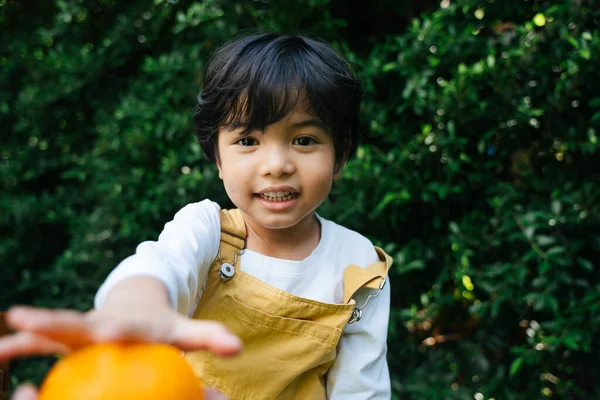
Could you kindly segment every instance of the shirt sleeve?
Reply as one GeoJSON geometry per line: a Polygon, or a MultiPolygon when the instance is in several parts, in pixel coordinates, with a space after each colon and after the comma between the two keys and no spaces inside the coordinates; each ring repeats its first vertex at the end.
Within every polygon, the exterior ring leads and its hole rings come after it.
{"type": "Polygon", "coordinates": [[[101,307],[111,289],[119,282],[130,277],[143,275],[154,277],[162,282],[167,288],[171,305],[181,314],[188,315],[193,311],[202,293],[210,265],[216,256],[218,250],[220,238],[220,209],[219,205],[209,200],[204,200],[200,202],[189,204],[176,213],[173,220],[166,224],[157,241],[147,241],[138,245],[135,253],[124,260],[111,272],[96,294],[94,303],[96,308],[101,307]]]}
{"type": "MultiPolygon", "coordinates": [[[[340,344],[337,357],[327,376],[327,392],[329,400],[387,400],[391,399],[391,388],[389,372],[386,356],[387,350],[387,337],[390,307],[390,290],[389,277],[379,296],[370,299],[368,305],[363,309],[362,319],[346,326],[340,344]]],[[[354,297],[358,305],[364,304],[368,294],[374,294],[373,290],[361,290],[354,297]]]]}

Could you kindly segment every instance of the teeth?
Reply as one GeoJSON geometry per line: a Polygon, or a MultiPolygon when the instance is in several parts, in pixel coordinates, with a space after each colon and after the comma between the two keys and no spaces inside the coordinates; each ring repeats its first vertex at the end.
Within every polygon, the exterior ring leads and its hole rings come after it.
{"type": "Polygon", "coordinates": [[[296,195],[298,194],[287,191],[284,191],[280,192],[266,192],[262,194],[258,195],[261,197],[269,201],[279,202],[280,201],[285,201],[290,200],[298,196],[296,195]]]}
{"type": "Polygon", "coordinates": [[[287,191],[282,191],[280,192],[265,192],[263,195],[270,197],[285,197],[289,195],[290,195],[291,192],[287,191]]]}

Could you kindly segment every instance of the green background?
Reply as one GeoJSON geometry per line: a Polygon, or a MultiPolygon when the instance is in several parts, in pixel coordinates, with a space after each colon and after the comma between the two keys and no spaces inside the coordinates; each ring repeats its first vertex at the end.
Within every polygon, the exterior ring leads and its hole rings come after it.
{"type": "MultiPolygon", "coordinates": [[[[97,287],[120,259],[133,252],[138,242],[156,238],[162,227],[184,204],[206,198],[230,206],[214,167],[204,158],[191,130],[191,116],[202,81],[201,70],[213,49],[243,31],[309,32],[331,42],[350,59],[366,89],[361,126],[368,137],[319,213],[368,236],[393,256],[393,293],[388,355],[395,399],[600,399],[599,346],[593,338],[600,338],[600,160],[600,11],[599,1],[469,0],[453,1],[261,0],[178,0],[51,0],[43,2],[0,0],[0,310],[17,303],[88,310],[97,287]]],[[[54,358],[37,358],[13,362],[13,383],[40,380],[54,358]]]]}

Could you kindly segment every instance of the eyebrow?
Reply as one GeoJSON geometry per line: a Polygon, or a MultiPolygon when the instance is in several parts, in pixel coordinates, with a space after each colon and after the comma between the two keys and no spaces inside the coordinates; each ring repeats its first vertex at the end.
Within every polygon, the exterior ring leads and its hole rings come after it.
{"type": "Polygon", "coordinates": [[[308,118],[310,119],[305,119],[291,124],[292,128],[296,128],[313,127],[320,128],[324,130],[327,130],[327,128],[323,122],[319,119],[315,118],[308,118]]]}
{"type": "MultiPolygon", "coordinates": [[[[325,131],[329,131],[327,127],[319,118],[309,118],[294,122],[290,124],[293,129],[299,129],[307,127],[313,127],[321,129],[325,131]]],[[[241,128],[245,128],[249,125],[242,123],[233,125],[229,125],[229,132],[233,133],[237,129],[241,128]]],[[[242,132],[238,132],[238,135],[242,136],[245,134],[242,132]]]]}

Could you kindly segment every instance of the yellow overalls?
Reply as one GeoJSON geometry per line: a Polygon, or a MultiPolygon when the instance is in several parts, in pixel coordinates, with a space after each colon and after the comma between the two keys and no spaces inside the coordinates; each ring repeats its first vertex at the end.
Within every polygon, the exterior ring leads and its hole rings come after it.
{"type": "Polygon", "coordinates": [[[328,304],[296,296],[269,285],[244,272],[239,268],[240,254],[245,247],[246,228],[241,212],[236,209],[221,211],[221,238],[219,254],[210,268],[205,290],[193,317],[197,319],[217,320],[223,323],[244,342],[244,348],[240,355],[229,358],[221,358],[204,351],[188,353],[186,356],[198,376],[207,384],[228,395],[231,400],[316,399],[326,399],[325,375],[335,360],[337,348],[345,325],[360,319],[361,307],[357,308],[352,296],[359,288],[382,289],[392,259],[380,249],[376,248],[380,261],[363,268],[353,265],[348,266],[344,272],[344,304],[328,304]]]}

